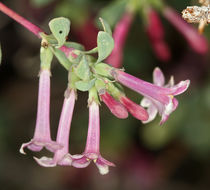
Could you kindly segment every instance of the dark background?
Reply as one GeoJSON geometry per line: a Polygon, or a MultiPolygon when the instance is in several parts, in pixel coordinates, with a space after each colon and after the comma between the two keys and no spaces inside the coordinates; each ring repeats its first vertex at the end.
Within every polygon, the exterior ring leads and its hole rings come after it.
{"type": "MultiPolygon", "coordinates": [[[[177,189],[202,190],[209,189],[210,182],[210,70],[209,53],[205,55],[200,55],[194,52],[179,32],[161,16],[166,35],[166,40],[170,47],[172,54],[171,60],[166,63],[159,61],[154,55],[144,29],[141,19],[137,13],[127,40],[124,52],[124,67],[127,72],[148,81],[152,81],[152,71],[157,65],[163,70],[168,81],[170,75],[174,75],[176,82],[187,79],[191,79],[191,85],[187,92],[178,97],[179,107],[170,117],[168,121],[162,126],[158,125],[160,117],[145,125],[131,116],[125,120],[120,120],[114,117],[104,105],[101,106],[101,154],[107,159],[116,163],[116,168],[110,168],[110,174],[101,177],[93,163],[85,169],[78,169],[71,167],[41,168],[31,157],[44,155],[48,152],[35,153],[28,151],[26,156],[19,153],[19,149],[22,143],[29,141],[33,134],[35,125],[38,88],[39,56],[40,40],[21,26],[0,12],[0,38],[3,54],[3,60],[0,69],[0,190],[7,190],[60,190],[89,189],[94,190],[98,189],[143,190],[151,189],[158,190],[173,190],[177,189]]],[[[57,16],[65,16],[71,19],[71,31],[69,37],[70,41],[77,41],[85,44],[87,48],[94,47],[95,41],[94,30],[88,33],[84,26],[87,22],[89,27],[98,16],[100,10],[109,4],[112,0],[66,0],[56,1],[50,0],[46,1],[30,0],[15,0],[11,1],[1,1],[11,8],[48,32],[48,21],[57,16]]],[[[70,154],[82,153],[85,145],[88,124],[87,93],[79,93],[73,117],[70,139],[70,154]]],[[[54,60],[52,71],[51,96],[51,121],[52,137],[55,139],[63,98],[63,94],[67,84],[67,72],[54,60]]],[[[185,0],[181,1],[169,0],[166,3],[181,13],[184,8],[196,2],[185,0]]],[[[142,97],[131,91],[126,89],[128,96],[139,104],[142,97]]],[[[204,34],[209,41],[210,38],[210,27],[207,27],[204,34]]]]}

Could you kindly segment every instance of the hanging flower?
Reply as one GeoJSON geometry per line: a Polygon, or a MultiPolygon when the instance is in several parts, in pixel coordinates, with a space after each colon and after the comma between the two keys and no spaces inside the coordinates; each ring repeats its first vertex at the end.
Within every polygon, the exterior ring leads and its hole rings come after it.
{"type": "Polygon", "coordinates": [[[53,152],[62,147],[62,146],[51,140],[50,129],[50,119],[49,115],[50,107],[50,76],[51,74],[49,69],[41,69],[39,79],[39,87],[38,104],[37,117],[36,122],[36,126],[34,136],[32,140],[30,142],[22,144],[20,151],[23,154],[25,154],[24,149],[26,147],[31,150],[34,151],[39,151],[44,147],[53,152]]]}
{"type": "Polygon", "coordinates": [[[104,159],[101,155],[99,150],[100,142],[100,124],[99,111],[99,107],[98,103],[93,100],[89,105],[89,121],[88,134],[86,143],[86,147],[84,153],[80,155],[73,155],[72,158],[73,160],[71,165],[77,168],[82,168],[87,167],[90,163],[92,159],[98,168],[100,170],[99,171],[102,175],[107,174],[109,171],[109,166],[115,166],[114,164],[104,159]]]}
{"type": "Polygon", "coordinates": [[[73,90],[67,89],[65,95],[63,106],[60,118],[59,126],[58,129],[56,142],[61,145],[63,146],[63,148],[55,151],[54,157],[53,158],[43,157],[39,159],[34,157],[38,164],[45,167],[53,167],[57,165],[71,165],[72,159],[70,154],[69,153],[69,139],[70,129],[72,118],[74,107],[76,96],[75,91],[73,90]]]}

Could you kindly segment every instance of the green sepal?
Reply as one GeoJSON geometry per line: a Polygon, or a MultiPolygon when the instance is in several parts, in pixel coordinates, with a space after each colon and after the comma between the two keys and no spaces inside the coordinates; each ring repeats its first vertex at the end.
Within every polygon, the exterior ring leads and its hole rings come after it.
{"type": "Polygon", "coordinates": [[[98,58],[97,63],[101,62],[103,60],[109,56],[112,51],[114,47],[114,41],[111,35],[106,32],[100,31],[98,34],[97,38],[98,54],[98,58]]]}
{"type": "Polygon", "coordinates": [[[2,54],[1,43],[0,45],[0,65],[2,61],[2,54]]]}
{"type": "Polygon", "coordinates": [[[86,56],[83,56],[80,62],[76,68],[75,67],[75,72],[77,76],[81,79],[85,81],[89,80],[91,75],[89,64],[87,60],[86,56]]]}
{"type": "Polygon", "coordinates": [[[94,68],[96,74],[107,77],[112,78],[114,77],[111,75],[111,70],[114,68],[110,66],[107,64],[103,63],[99,63],[95,65],[94,68]]]}
{"type": "Polygon", "coordinates": [[[99,19],[103,27],[103,30],[112,36],[112,31],[110,26],[106,20],[100,17],[99,19]]]}
{"type": "Polygon", "coordinates": [[[78,43],[74,42],[65,42],[64,45],[70,48],[73,48],[77,50],[84,51],[85,50],[84,46],[78,43]]]}
{"type": "Polygon", "coordinates": [[[60,50],[61,49],[53,48],[51,46],[50,50],[51,49],[53,53],[56,57],[62,66],[67,70],[69,70],[72,65],[72,64],[66,56],[65,53],[60,50]]]}
{"type": "Polygon", "coordinates": [[[99,94],[104,91],[105,91],[106,87],[106,84],[104,83],[105,82],[99,79],[98,78],[95,82],[95,86],[97,90],[99,93],[99,94]]]}
{"type": "Polygon", "coordinates": [[[73,69],[74,68],[70,69],[68,76],[68,87],[71,89],[76,89],[75,83],[79,81],[80,80],[78,76],[74,73],[73,69]]]}
{"type": "Polygon", "coordinates": [[[97,91],[95,87],[93,87],[89,90],[88,105],[90,105],[92,101],[93,101],[100,105],[100,101],[99,100],[97,91]]]}
{"type": "Polygon", "coordinates": [[[41,47],[40,50],[40,54],[41,68],[44,69],[50,69],[51,63],[53,58],[53,54],[51,50],[49,49],[51,48],[47,48],[41,47]]]}
{"type": "Polygon", "coordinates": [[[75,83],[76,88],[81,91],[86,92],[84,91],[88,91],[94,86],[96,78],[95,80],[95,78],[89,81],[79,81],[75,83]]]}
{"type": "Polygon", "coordinates": [[[63,17],[53,18],[49,23],[49,26],[52,33],[58,42],[57,48],[58,46],[58,48],[62,46],[65,42],[70,30],[70,20],[66,18],[63,17]]]}
{"type": "Polygon", "coordinates": [[[124,95],[124,93],[122,88],[120,85],[119,88],[116,84],[118,83],[114,83],[114,84],[111,82],[109,82],[107,86],[108,86],[108,91],[115,99],[119,100],[120,97],[124,95]]]}

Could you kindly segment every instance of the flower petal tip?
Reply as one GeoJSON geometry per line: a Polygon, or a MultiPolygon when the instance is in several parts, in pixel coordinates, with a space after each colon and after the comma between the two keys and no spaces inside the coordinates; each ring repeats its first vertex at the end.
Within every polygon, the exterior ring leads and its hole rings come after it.
{"type": "Polygon", "coordinates": [[[39,158],[33,157],[36,162],[41,166],[46,167],[55,167],[56,165],[56,164],[53,160],[52,158],[44,157],[39,158]]]}

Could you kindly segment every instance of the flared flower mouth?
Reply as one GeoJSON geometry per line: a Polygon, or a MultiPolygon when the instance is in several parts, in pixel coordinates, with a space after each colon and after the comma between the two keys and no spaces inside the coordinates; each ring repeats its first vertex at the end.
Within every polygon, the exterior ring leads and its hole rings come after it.
{"type": "Polygon", "coordinates": [[[87,153],[85,154],[77,155],[73,155],[72,157],[73,161],[72,162],[72,166],[76,167],[77,168],[84,168],[88,166],[91,162],[91,160],[95,163],[99,170],[100,174],[104,175],[108,173],[109,171],[109,166],[115,167],[115,164],[112,163],[103,158],[99,153],[99,155],[95,153],[87,153]]]}
{"type": "Polygon", "coordinates": [[[52,152],[56,152],[54,151],[58,150],[62,148],[62,145],[59,144],[54,141],[49,140],[49,141],[34,139],[31,140],[31,141],[27,143],[23,143],[19,151],[21,152],[19,153],[26,154],[24,150],[26,147],[32,151],[37,152],[41,151],[44,147],[48,150],[52,152]]]}
{"type": "Polygon", "coordinates": [[[156,117],[157,113],[162,117],[160,123],[161,124],[163,124],[168,118],[171,113],[177,108],[178,104],[178,102],[176,98],[174,98],[175,93],[177,95],[184,92],[188,87],[189,85],[189,81],[181,81],[174,89],[174,79],[172,76],[170,79],[168,83],[169,84],[165,84],[165,78],[161,70],[158,67],[154,69],[153,76],[153,83],[158,86],[168,88],[172,88],[174,92],[174,94],[171,94],[167,95],[169,99],[169,102],[164,103],[160,102],[153,98],[148,96],[146,96],[142,99],[141,104],[143,107],[147,108],[147,109],[149,116],[148,120],[143,122],[143,123],[147,123],[151,121],[156,117]]]}

